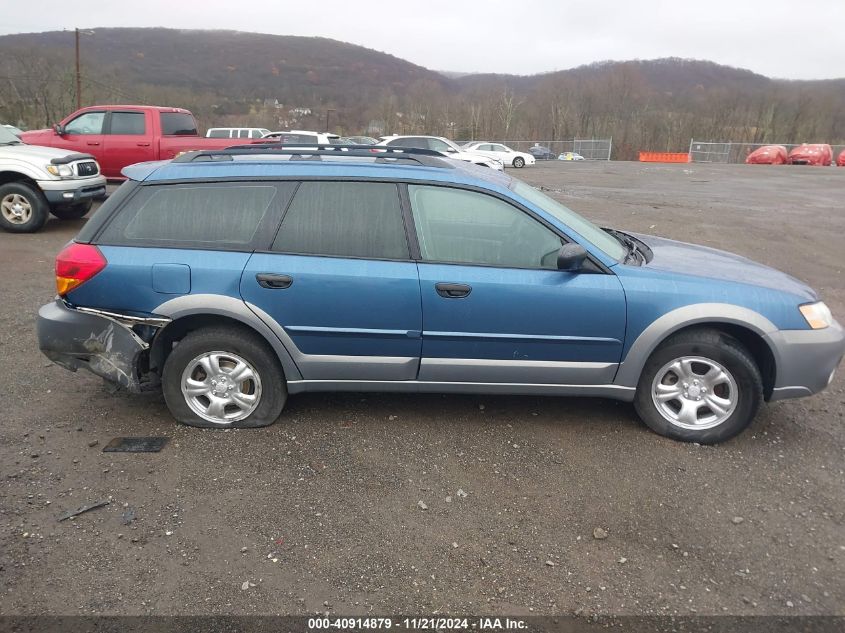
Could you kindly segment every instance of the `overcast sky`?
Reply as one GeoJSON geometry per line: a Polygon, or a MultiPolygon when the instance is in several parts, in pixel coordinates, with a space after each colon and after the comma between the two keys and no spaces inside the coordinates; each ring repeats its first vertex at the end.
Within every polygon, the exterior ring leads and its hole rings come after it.
{"type": "Polygon", "coordinates": [[[470,71],[527,74],[564,69],[600,60],[648,59],[671,56],[704,59],[749,69],[773,77],[807,79],[845,77],[845,0],[416,0],[275,0],[178,2],[171,0],[147,0],[133,4],[92,0],[83,4],[52,0],[0,0],[0,33],[34,32],[75,28],[160,26],[176,28],[230,29],[268,33],[328,37],[377,49],[435,70],[470,71]]]}

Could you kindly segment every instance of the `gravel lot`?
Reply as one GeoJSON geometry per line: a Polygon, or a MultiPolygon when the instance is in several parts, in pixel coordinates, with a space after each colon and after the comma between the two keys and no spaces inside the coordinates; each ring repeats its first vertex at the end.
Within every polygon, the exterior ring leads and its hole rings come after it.
{"type": "MultiPolygon", "coordinates": [[[[53,296],[53,256],[84,222],[50,221],[42,233],[24,236],[0,234],[3,302],[0,306],[0,614],[301,614],[327,611],[348,614],[490,613],[495,614],[845,614],[845,383],[843,370],[826,393],[764,407],[755,424],[741,436],[716,448],[681,444],[656,436],[637,421],[632,406],[594,399],[351,394],[294,396],[277,425],[254,431],[202,431],[174,424],[159,394],[136,396],[108,389],[99,378],[54,367],[38,352],[34,330],[36,309],[53,296]],[[167,435],[171,442],[158,454],[102,453],[113,436],[167,435]],[[58,514],[106,498],[111,504],[59,523],[58,514]]],[[[515,172],[601,224],[729,249],[785,270],[815,286],[841,321],[845,316],[845,169],[753,166],[551,162],[515,172]]]]}

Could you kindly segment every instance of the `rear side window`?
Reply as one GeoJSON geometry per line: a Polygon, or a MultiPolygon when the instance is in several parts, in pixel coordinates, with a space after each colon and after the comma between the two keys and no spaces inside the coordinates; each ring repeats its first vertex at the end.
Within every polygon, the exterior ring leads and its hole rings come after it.
{"type": "Polygon", "coordinates": [[[176,113],[162,112],[160,115],[162,134],[166,136],[175,135],[184,135],[197,136],[197,131],[196,122],[191,114],[175,112],[176,113]]]}
{"type": "Polygon", "coordinates": [[[277,193],[289,196],[295,185],[291,183],[216,183],[142,187],[105,229],[97,242],[102,244],[129,245],[141,244],[206,248],[217,246],[233,248],[244,247],[252,242],[277,193]]]}
{"type": "Polygon", "coordinates": [[[276,251],[291,253],[382,259],[407,259],[409,255],[397,186],[389,183],[337,182],[302,182],[286,214],[272,248],[276,251]]]}
{"type": "Polygon", "coordinates": [[[142,135],[146,133],[145,124],[145,114],[142,112],[112,112],[110,119],[110,134],[115,135],[142,135]]]}

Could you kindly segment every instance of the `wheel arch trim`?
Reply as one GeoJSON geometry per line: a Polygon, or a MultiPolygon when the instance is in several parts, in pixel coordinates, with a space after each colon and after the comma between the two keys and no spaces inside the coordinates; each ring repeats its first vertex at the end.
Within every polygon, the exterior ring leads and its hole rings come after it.
{"type": "Polygon", "coordinates": [[[645,363],[657,347],[672,334],[690,326],[712,324],[728,324],[743,327],[758,335],[769,347],[777,365],[779,358],[778,350],[772,347],[767,334],[779,330],[776,326],[764,316],[751,309],[731,304],[713,303],[702,303],[688,305],[672,310],[653,321],[639,334],[620,365],[613,383],[620,386],[636,387],[645,363]]]}
{"type": "Polygon", "coordinates": [[[208,294],[198,294],[194,295],[185,295],[166,301],[154,309],[155,314],[170,318],[171,322],[157,333],[157,338],[170,327],[185,317],[196,316],[216,316],[225,317],[240,322],[260,335],[272,348],[279,360],[287,380],[301,380],[302,376],[288,349],[270,327],[249,308],[245,302],[240,299],[224,295],[208,294]]]}

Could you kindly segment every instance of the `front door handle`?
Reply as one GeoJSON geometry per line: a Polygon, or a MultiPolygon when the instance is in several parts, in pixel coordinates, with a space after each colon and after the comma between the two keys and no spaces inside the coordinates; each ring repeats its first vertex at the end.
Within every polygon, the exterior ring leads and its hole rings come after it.
{"type": "Polygon", "coordinates": [[[147,142],[139,142],[135,144],[140,147],[149,147],[151,143],[147,142]]]}
{"type": "Polygon", "coordinates": [[[469,295],[471,291],[471,286],[465,284],[453,283],[445,283],[441,282],[434,285],[436,290],[439,295],[445,298],[463,298],[469,295]]]}
{"type": "Polygon", "coordinates": [[[293,282],[293,278],[287,275],[268,273],[258,273],[256,276],[256,280],[261,287],[269,289],[285,289],[290,287],[293,282]]]}
{"type": "Polygon", "coordinates": [[[87,145],[92,146],[99,146],[100,144],[100,142],[96,141],[87,141],[87,145]]]}

